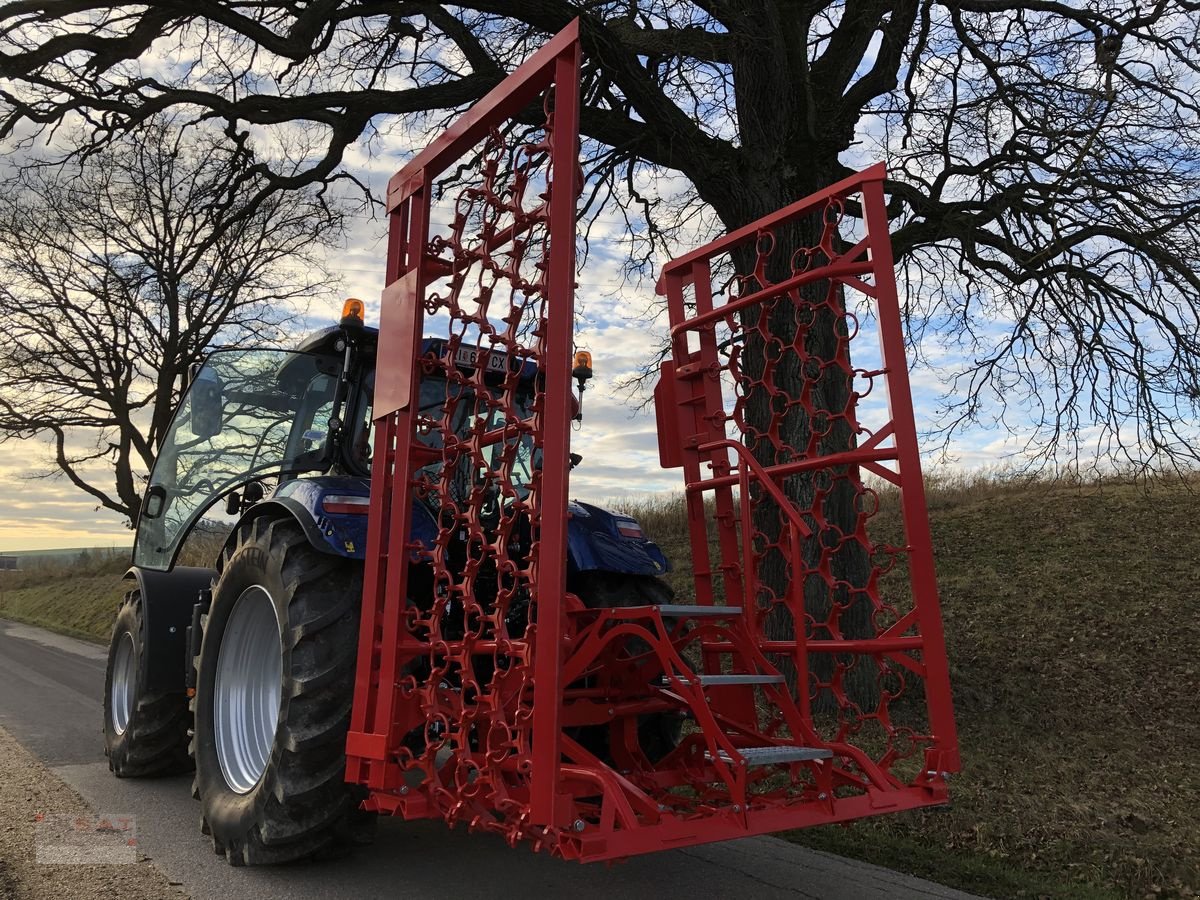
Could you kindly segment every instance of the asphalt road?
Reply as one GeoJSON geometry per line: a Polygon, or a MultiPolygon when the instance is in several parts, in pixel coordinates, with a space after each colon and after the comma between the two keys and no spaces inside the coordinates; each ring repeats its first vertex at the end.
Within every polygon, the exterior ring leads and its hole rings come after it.
{"type": "Polygon", "coordinates": [[[200,834],[198,805],[190,796],[190,776],[155,780],[118,780],[110,775],[102,752],[101,709],[105,662],[104,648],[0,619],[0,725],[79,792],[97,813],[135,816],[139,843],[173,883],[179,883],[195,900],[277,898],[294,900],[377,897],[428,898],[569,897],[573,900],[589,898],[654,897],[854,898],[915,898],[957,900],[969,895],[875,866],[805,849],[774,838],[754,838],[646,855],[613,865],[568,863],[507,846],[496,837],[448,830],[443,823],[381,819],[376,843],[342,862],[235,870],[212,853],[209,839],[200,834]]]}

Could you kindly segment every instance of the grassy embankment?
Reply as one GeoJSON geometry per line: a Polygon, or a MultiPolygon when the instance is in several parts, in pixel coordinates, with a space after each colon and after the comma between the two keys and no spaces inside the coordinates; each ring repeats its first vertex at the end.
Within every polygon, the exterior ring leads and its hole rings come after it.
{"type": "MultiPolygon", "coordinates": [[[[951,784],[952,806],[786,835],[798,843],[867,860],[995,897],[1200,897],[1200,783],[1196,748],[1200,746],[1200,625],[1196,585],[1200,571],[1199,484],[1183,485],[1177,480],[1145,484],[1059,485],[1033,482],[1006,484],[980,479],[929,484],[928,496],[964,770],[951,784]]],[[[651,504],[634,510],[673,560],[687,559],[686,528],[679,505],[651,504]]],[[[878,523],[888,539],[899,539],[898,510],[886,503],[878,523]]],[[[685,571],[671,575],[680,596],[691,594],[685,571]]]]}
{"type": "Polygon", "coordinates": [[[23,569],[16,571],[0,571],[0,617],[45,627],[80,638],[107,641],[112,622],[120,602],[128,586],[120,581],[129,564],[128,552],[90,551],[69,562],[60,559],[40,560],[35,557],[22,560],[23,569]]]}
{"type": "MultiPolygon", "coordinates": [[[[1195,761],[1199,741],[1200,624],[1195,601],[1200,562],[1200,530],[1194,524],[1200,496],[1180,484],[1072,486],[1037,483],[1007,484],[981,481],[932,484],[928,492],[965,770],[951,785],[953,804],[942,810],[900,815],[787,835],[799,843],[863,859],[992,896],[1118,897],[1195,896],[1200,889],[1200,784],[1195,761]]],[[[104,639],[122,590],[117,581],[125,561],[118,559],[80,567],[0,574],[0,615],[104,639]]],[[[687,560],[686,528],[678,502],[639,505],[634,511],[674,560],[687,560]]],[[[879,524],[894,537],[897,511],[885,505],[879,524]]],[[[682,598],[691,594],[683,566],[671,576],[682,598]]]]}

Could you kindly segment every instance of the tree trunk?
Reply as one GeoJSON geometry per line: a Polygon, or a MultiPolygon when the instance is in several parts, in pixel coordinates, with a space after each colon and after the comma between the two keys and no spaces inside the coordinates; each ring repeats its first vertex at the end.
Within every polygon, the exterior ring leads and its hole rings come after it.
{"type": "MultiPolygon", "coordinates": [[[[852,404],[853,376],[842,288],[823,279],[743,311],[739,320],[745,336],[735,372],[746,424],[745,443],[759,463],[768,467],[794,459],[843,452],[855,448],[857,424],[852,404]]],[[[791,584],[802,581],[807,615],[802,631],[809,639],[862,638],[874,636],[873,607],[867,589],[872,567],[867,545],[855,538],[862,524],[855,473],[844,466],[788,477],[782,487],[813,531],[804,541],[798,572],[790,561],[789,533],[784,514],[765,492],[757,489],[752,497],[756,559],[745,564],[755,568],[759,587],[753,601],[768,611],[765,628],[768,639],[792,641],[797,626],[783,601],[791,584]]],[[[826,225],[822,211],[776,231],[773,248],[748,246],[733,257],[738,274],[748,277],[760,263],[767,283],[780,283],[798,270],[828,262],[816,249],[826,225]]],[[[837,710],[836,686],[864,711],[874,711],[880,694],[874,668],[852,655],[815,654],[809,657],[810,692],[816,713],[837,710]]],[[[731,230],[797,200],[833,181],[816,177],[801,186],[766,186],[754,196],[740,195],[749,202],[723,219],[731,230]]],[[[780,656],[772,661],[794,678],[790,658],[780,656]]],[[[737,293],[744,294],[766,286],[748,278],[737,293]]]]}

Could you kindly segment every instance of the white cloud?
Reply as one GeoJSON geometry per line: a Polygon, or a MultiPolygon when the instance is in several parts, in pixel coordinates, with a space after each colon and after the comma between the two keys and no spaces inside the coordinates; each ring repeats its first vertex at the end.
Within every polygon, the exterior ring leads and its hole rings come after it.
{"type": "Polygon", "coordinates": [[[133,534],[123,525],[123,518],[111,512],[94,509],[97,504],[63,478],[30,478],[32,472],[46,471],[44,449],[37,441],[8,442],[0,448],[0,501],[8,513],[0,521],[0,551],[92,546],[128,546],[132,544],[133,534]]]}
{"type": "MultiPolygon", "coordinates": [[[[577,308],[582,311],[576,337],[577,346],[593,351],[596,376],[586,392],[583,423],[572,438],[572,449],[584,456],[584,462],[571,476],[571,494],[592,501],[651,492],[679,493],[683,486],[680,471],[660,469],[653,409],[637,409],[629,396],[615,387],[654,360],[666,331],[651,277],[628,282],[622,268],[627,250],[628,226],[615,210],[605,210],[592,225],[587,266],[580,275],[577,308]]],[[[0,524],[0,550],[64,546],[129,544],[132,537],[116,514],[95,510],[95,502],[63,479],[27,480],[30,471],[44,471],[45,448],[36,442],[11,442],[0,449],[0,496],[13,513],[0,524]]],[[[364,212],[355,219],[345,246],[332,261],[332,269],[341,276],[343,296],[357,296],[366,302],[369,321],[377,322],[385,267],[386,219],[364,212]]],[[[386,134],[347,153],[347,168],[381,195],[390,175],[427,140],[428,134],[386,134]]],[[[997,438],[995,432],[975,431],[963,435],[950,446],[958,468],[982,468],[1015,451],[1013,438],[997,438]]],[[[946,381],[942,372],[928,368],[915,371],[912,377],[918,430],[930,429],[946,381]]],[[[864,314],[855,352],[857,365],[874,367],[879,357],[874,319],[864,314]]],[[[334,324],[340,314],[340,301],[318,303],[296,324],[298,333],[334,324]]],[[[886,398],[880,382],[860,410],[863,423],[876,428],[886,415],[886,398]]],[[[687,187],[677,178],[665,177],[638,187],[668,198],[681,196],[687,187]]],[[[952,367],[957,362],[951,349],[934,343],[923,349],[936,364],[952,367]]],[[[710,222],[699,220],[693,233],[679,238],[690,247],[709,237],[710,222]]]]}

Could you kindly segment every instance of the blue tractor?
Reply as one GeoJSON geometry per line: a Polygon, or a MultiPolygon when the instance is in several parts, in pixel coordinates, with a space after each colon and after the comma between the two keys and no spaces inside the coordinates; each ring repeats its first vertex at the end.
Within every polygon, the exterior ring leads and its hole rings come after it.
{"type": "MultiPolygon", "coordinates": [[[[127,593],[113,626],[105,688],[104,729],[109,768],[121,778],[195,770],[195,794],[202,803],[204,830],[232,864],[280,862],[335,851],[362,839],[371,820],[358,810],[357,788],[344,782],[344,746],[354,681],[370,489],[372,407],[378,331],[362,324],[361,305],[353,301],[339,325],[321,330],[292,351],[262,349],[217,351],[195,372],[162,444],[143,499],[127,593]],[[175,565],[189,538],[192,546],[211,547],[211,566],[175,565]]],[[[633,518],[575,501],[569,507],[568,589],[590,607],[666,603],[673,595],[661,577],[669,563],[633,518]]],[[[648,716],[638,731],[648,754],[661,757],[678,739],[678,717],[648,716]]],[[[426,548],[438,533],[439,498],[413,501],[412,538],[426,548]]],[[[440,601],[431,579],[412,561],[408,602],[425,610],[440,601]]],[[[468,374],[478,365],[504,367],[518,363],[459,347],[453,362],[468,374]]],[[[420,389],[432,407],[446,403],[446,379],[430,377],[420,389]]],[[[529,483],[541,462],[530,442],[516,467],[529,483]]],[[[423,343],[423,353],[443,360],[450,348],[432,338],[423,343]]],[[[465,467],[450,480],[468,492],[477,474],[465,467]]],[[[526,363],[520,377],[532,398],[537,369],[526,363]]],[[[579,735],[603,754],[604,732],[579,735]]],[[[466,429],[479,424],[464,417],[450,428],[466,429]]],[[[590,368],[576,369],[581,394],[590,368]]],[[[488,409],[488,404],[459,404],[455,409],[488,409]]]]}

